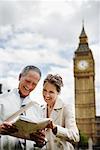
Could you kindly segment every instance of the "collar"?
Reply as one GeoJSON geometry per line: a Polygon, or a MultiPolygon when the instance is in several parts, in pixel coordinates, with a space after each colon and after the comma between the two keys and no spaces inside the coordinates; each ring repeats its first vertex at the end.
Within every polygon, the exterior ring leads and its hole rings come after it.
{"type": "Polygon", "coordinates": [[[24,98],[21,98],[19,93],[19,89],[17,88],[16,88],[12,91],[14,91],[14,94],[15,92],[20,99],[20,101],[21,105],[25,105],[31,101],[30,96],[29,95],[24,98]]]}
{"type": "Polygon", "coordinates": [[[59,97],[56,101],[56,102],[54,106],[54,110],[58,110],[62,108],[63,107],[63,103],[61,99],[59,97]]]}
{"type": "MultiPolygon", "coordinates": [[[[63,108],[63,103],[61,99],[59,97],[56,101],[56,102],[54,106],[54,110],[58,110],[63,108]]],[[[42,106],[41,104],[41,108],[44,110],[47,106],[47,104],[43,104],[42,106]]]]}

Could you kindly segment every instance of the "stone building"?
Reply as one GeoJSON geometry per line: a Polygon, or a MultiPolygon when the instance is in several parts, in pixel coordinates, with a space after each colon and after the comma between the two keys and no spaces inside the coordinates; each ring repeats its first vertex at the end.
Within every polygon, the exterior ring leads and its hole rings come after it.
{"type": "Polygon", "coordinates": [[[91,49],[89,48],[88,39],[84,27],[84,23],[82,29],[80,36],[79,37],[79,43],[78,47],[75,52],[73,62],[74,60],[74,76],[75,94],[75,107],[76,119],[78,127],[81,132],[87,136],[87,138],[92,138],[93,142],[93,144],[95,144],[100,141],[100,116],[96,116],[96,111],[95,88],[95,62],[91,49]]]}

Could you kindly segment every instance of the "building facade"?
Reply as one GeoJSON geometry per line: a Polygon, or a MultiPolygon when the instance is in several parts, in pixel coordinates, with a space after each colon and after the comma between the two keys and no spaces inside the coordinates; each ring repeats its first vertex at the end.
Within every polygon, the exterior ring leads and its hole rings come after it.
{"type": "Polygon", "coordinates": [[[92,138],[94,144],[97,143],[98,139],[100,139],[100,135],[97,136],[97,133],[100,132],[99,128],[100,124],[100,117],[97,121],[96,113],[95,88],[95,63],[91,49],[89,48],[88,39],[83,25],[81,33],[79,37],[79,43],[78,47],[75,52],[74,57],[74,76],[75,94],[75,106],[76,120],[78,127],[81,132],[87,136],[87,138],[92,138]],[[97,130],[98,127],[98,131],[97,130]]]}

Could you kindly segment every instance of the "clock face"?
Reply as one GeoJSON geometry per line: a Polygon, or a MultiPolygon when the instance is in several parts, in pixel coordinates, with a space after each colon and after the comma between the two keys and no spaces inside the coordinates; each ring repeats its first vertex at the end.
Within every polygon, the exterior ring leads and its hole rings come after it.
{"type": "Polygon", "coordinates": [[[88,68],[89,65],[87,61],[85,60],[80,60],[78,63],[78,67],[80,70],[84,70],[88,68]]]}

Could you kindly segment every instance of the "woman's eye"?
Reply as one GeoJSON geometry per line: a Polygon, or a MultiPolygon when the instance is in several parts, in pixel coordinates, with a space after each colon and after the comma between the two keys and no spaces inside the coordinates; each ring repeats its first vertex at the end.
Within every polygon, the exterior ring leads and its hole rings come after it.
{"type": "Polygon", "coordinates": [[[51,91],[50,91],[51,94],[55,92],[51,91]]]}
{"type": "Polygon", "coordinates": [[[45,88],[44,90],[43,88],[43,92],[46,92],[45,88]]]}

